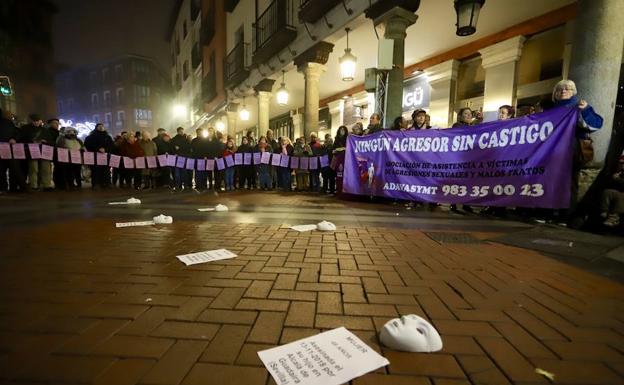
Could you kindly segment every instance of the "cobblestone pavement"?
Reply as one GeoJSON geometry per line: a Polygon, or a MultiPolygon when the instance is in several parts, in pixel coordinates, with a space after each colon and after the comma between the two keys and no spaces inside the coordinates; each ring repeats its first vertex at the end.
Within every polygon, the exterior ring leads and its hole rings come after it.
{"type": "Polygon", "coordinates": [[[120,199],[120,192],[76,193],[0,197],[0,229],[0,384],[275,384],[256,356],[258,351],[344,325],[387,358],[391,365],[352,381],[353,385],[386,384],[453,385],[476,384],[544,384],[549,380],[535,373],[536,367],[555,373],[555,384],[624,384],[624,287],[619,283],[545,256],[536,251],[490,242],[491,237],[527,230],[525,224],[425,213],[396,216],[391,206],[345,202],[303,195],[233,194],[227,196],[143,194],[141,207],[108,206],[106,202],[120,199]],[[445,346],[442,352],[427,354],[397,352],[380,347],[376,334],[388,319],[411,312],[429,319],[440,332],[445,346]],[[224,247],[240,255],[234,259],[186,267],[176,259],[175,255],[224,247]],[[174,224],[116,229],[114,221],[147,219],[161,213],[174,216],[174,224]],[[337,232],[295,232],[284,224],[312,223],[332,218],[338,226],[337,232]],[[195,208],[208,206],[223,201],[233,210],[228,213],[198,213],[195,208]]]}

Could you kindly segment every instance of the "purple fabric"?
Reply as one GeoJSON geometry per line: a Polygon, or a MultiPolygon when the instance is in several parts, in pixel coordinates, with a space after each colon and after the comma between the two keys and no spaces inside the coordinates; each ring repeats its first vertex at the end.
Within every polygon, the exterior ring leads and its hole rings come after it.
{"type": "Polygon", "coordinates": [[[385,131],[367,136],[349,136],[345,158],[343,191],[351,194],[383,196],[400,199],[442,203],[460,203],[506,207],[512,206],[523,207],[568,208],[570,200],[572,152],[578,110],[563,107],[511,120],[490,122],[478,125],[444,130],[385,131]]]}

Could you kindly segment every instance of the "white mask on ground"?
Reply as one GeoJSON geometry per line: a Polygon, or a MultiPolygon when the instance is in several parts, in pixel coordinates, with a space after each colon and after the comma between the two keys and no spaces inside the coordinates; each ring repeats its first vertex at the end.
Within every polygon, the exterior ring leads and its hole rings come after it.
{"type": "Polygon", "coordinates": [[[441,338],[436,329],[426,320],[416,315],[411,314],[390,320],[385,324],[380,333],[380,339],[383,345],[392,349],[400,351],[417,352],[433,352],[441,350],[443,346],[441,338]]]}

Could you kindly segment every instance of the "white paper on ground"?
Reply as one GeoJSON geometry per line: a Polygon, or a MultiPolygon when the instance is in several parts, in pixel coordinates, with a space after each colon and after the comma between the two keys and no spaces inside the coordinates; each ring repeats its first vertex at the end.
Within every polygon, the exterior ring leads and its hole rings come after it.
{"type": "Polygon", "coordinates": [[[136,222],[130,222],[116,223],[116,227],[118,228],[125,227],[144,226],[154,225],[155,224],[154,221],[140,221],[136,222]]]}
{"type": "Polygon", "coordinates": [[[233,258],[237,256],[237,255],[225,249],[216,249],[218,250],[213,250],[201,252],[182,255],[176,256],[179,260],[187,265],[187,266],[197,264],[210,262],[220,260],[233,258]]]}
{"type": "Polygon", "coordinates": [[[293,384],[306,385],[336,385],[346,383],[355,378],[389,364],[388,360],[369,347],[356,336],[345,328],[341,327],[281,346],[258,352],[259,357],[275,381],[279,385],[293,384]]]}
{"type": "Polygon", "coordinates": [[[292,226],[289,228],[300,232],[312,231],[317,229],[317,225],[313,224],[309,224],[311,225],[300,225],[292,226]]]}
{"type": "Polygon", "coordinates": [[[201,208],[197,209],[198,211],[203,212],[215,211],[215,208],[201,208]]]}

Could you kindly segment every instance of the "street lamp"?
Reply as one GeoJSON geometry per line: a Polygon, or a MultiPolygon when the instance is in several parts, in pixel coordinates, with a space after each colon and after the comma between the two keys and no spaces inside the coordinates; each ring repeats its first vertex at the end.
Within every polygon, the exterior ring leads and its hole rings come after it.
{"type": "Polygon", "coordinates": [[[244,121],[248,121],[250,116],[250,114],[246,107],[245,102],[245,98],[243,98],[243,105],[240,111],[239,110],[239,115],[240,119],[244,121]]]}
{"type": "Polygon", "coordinates": [[[455,0],[454,5],[457,16],[456,28],[457,26],[456,35],[459,36],[468,36],[474,34],[476,31],[476,27],[480,11],[486,0],[455,0]]]}
{"type": "Polygon", "coordinates": [[[280,87],[277,92],[277,100],[278,104],[283,106],[288,104],[289,96],[288,90],[286,89],[285,84],[285,72],[286,71],[282,70],[283,76],[282,82],[280,87]]]}
{"type": "Polygon", "coordinates": [[[187,108],[183,105],[179,104],[175,104],[173,108],[173,112],[176,117],[185,117],[187,113],[187,108]]]}
{"type": "Polygon", "coordinates": [[[225,128],[225,126],[224,122],[220,119],[216,122],[216,128],[219,132],[223,132],[225,128]]]}
{"type": "Polygon", "coordinates": [[[341,71],[341,76],[343,81],[351,81],[354,79],[357,59],[351,52],[351,50],[349,47],[349,36],[350,28],[346,27],[345,30],[347,34],[347,46],[345,49],[345,53],[339,60],[340,67],[341,71]]]}

